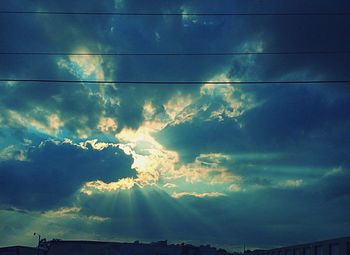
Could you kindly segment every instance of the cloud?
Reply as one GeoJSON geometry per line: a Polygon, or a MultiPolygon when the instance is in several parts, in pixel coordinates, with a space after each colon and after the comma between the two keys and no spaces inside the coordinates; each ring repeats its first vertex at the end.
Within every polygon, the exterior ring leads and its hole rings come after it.
{"type": "Polygon", "coordinates": [[[171,183],[167,183],[163,185],[163,187],[169,189],[175,188],[178,186],[175,184],[171,183]]]}
{"type": "MultiPolygon", "coordinates": [[[[57,63],[58,67],[64,69],[68,70],[72,75],[76,76],[76,78],[84,80],[105,80],[105,77],[103,69],[103,60],[101,56],[90,56],[88,55],[84,56],[74,55],[70,55],[68,60],[61,58],[57,63]]],[[[85,49],[78,49],[73,52],[80,54],[90,54],[92,53],[85,49]]]]}
{"type": "Polygon", "coordinates": [[[90,195],[94,192],[98,191],[99,192],[114,191],[127,189],[131,189],[136,183],[136,181],[132,178],[122,178],[115,182],[106,183],[100,180],[88,182],[84,184],[80,191],[85,194],[90,195]]]}
{"type": "Polygon", "coordinates": [[[82,187],[85,182],[96,181],[112,182],[125,177],[131,177],[135,176],[135,172],[131,168],[132,159],[126,155],[117,147],[107,145],[106,148],[96,149],[89,144],[83,147],[68,141],[64,142],[44,141],[39,146],[30,148],[26,157],[26,161],[20,161],[13,159],[4,160],[0,163],[1,189],[0,202],[4,205],[33,210],[44,210],[70,204],[69,199],[82,187]]]}
{"type": "Polygon", "coordinates": [[[194,163],[191,163],[183,165],[177,170],[173,172],[173,177],[170,172],[169,178],[185,178],[186,181],[190,183],[199,182],[203,182],[208,183],[212,185],[218,184],[229,183],[240,180],[240,176],[235,175],[224,166],[222,161],[229,159],[229,156],[222,154],[201,154],[195,159],[194,163]]]}
{"type": "Polygon", "coordinates": [[[79,86],[72,88],[57,84],[54,89],[46,84],[28,84],[23,86],[2,87],[2,106],[4,110],[1,113],[4,119],[3,123],[4,127],[26,130],[33,130],[37,132],[57,137],[62,137],[63,132],[69,132],[79,137],[86,137],[93,133],[97,133],[94,130],[98,125],[103,108],[102,95],[93,94],[89,93],[89,89],[79,86]],[[22,97],[25,100],[17,100],[22,97]]]}
{"type": "MultiPolygon", "coordinates": [[[[212,151],[227,153],[258,153],[266,153],[283,152],[299,154],[302,152],[296,148],[304,148],[305,153],[309,153],[312,146],[316,149],[311,152],[330,153],[334,159],[340,157],[331,152],[322,151],[322,143],[330,143],[338,146],[344,146],[338,139],[340,133],[346,136],[342,127],[350,125],[345,117],[348,94],[337,94],[341,91],[333,91],[333,96],[326,95],[324,91],[303,86],[287,86],[273,91],[268,87],[259,89],[254,92],[248,88],[246,89],[255,96],[258,105],[235,118],[224,117],[222,121],[210,120],[204,120],[198,115],[190,122],[175,126],[168,126],[157,135],[158,139],[166,146],[171,149],[177,150],[182,158],[195,156],[191,152],[202,153],[208,153],[212,151]],[[334,131],[325,133],[325,129],[334,131]]],[[[305,158],[306,162],[312,158],[305,158]]],[[[331,160],[324,158],[321,160],[331,160]]]]}
{"type": "Polygon", "coordinates": [[[198,198],[213,197],[226,196],[223,193],[215,192],[200,193],[192,192],[178,192],[180,193],[175,192],[173,194],[172,192],[172,197],[173,197],[177,199],[186,196],[192,196],[198,198]]]}
{"type": "Polygon", "coordinates": [[[231,184],[228,189],[230,190],[228,191],[236,192],[241,191],[241,187],[237,184],[231,184]]]}
{"type": "Polygon", "coordinates": [[[301,186],[303,182],[303,180],[302,179],[298,179],[294,180],[292,179],[288,179],[290,180],[286,180],[279,183],[279,184],[281,187],[290,188],[296,188],[301,186]]]}
{"type": "Polygon", "coordinates": [[[348,200],[350,197],[350,190],[347,184],[350,179],[350,172],[349,168],[348,168],[339,167],[328,170],[326,173],[320,180],[321,186],[320,184],[319,191],[329,199],[334,200],[343,198],[344,199],[348,200]]]}
{"type": "Polygon", "coordinates": [[[9,145],[0,151],[0,161],[5,161],[14,159],[19,161],[23,161],[26,160],[26,152],[23,150],[17,148],[13,145],[9,145]]]}

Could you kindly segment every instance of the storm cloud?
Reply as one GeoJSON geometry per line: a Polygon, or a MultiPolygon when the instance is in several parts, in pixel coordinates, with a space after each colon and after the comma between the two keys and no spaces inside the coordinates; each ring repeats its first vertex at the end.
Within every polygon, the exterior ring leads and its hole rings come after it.
{"type": "Polygon", "coordinates": [[[108,183],[124,177],[131,177],[136,174],[130,169],[132,161],[130,157],[125,155],[123,151],[117,148],[109,147],[99,150],[95,149],[89,144],[84,148],[68,142],[64,142],[44,141],[37,147],[30,148],[24,160],[5,160],[0,163],[1,189],[0,196],[1,204],[18,208],[30,210],[44,210],[56,208],[70,203],[69,198],[86,182],[96,180],[100,180],[108,183]]]}

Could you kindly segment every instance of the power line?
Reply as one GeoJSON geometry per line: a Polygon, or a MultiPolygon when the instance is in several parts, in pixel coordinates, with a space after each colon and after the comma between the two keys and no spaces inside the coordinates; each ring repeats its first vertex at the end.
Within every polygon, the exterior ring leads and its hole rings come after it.
{"type": "Polygon", "coordinates": [[[344,50],[338,50],[336,51],[287,51],[265,52],[211,52],[213,53],[205,52],[198,52],[192,53],[178,52],[148,53],[100,53],[96,52],[90,53],[62,52],[5,52],[0,52],[0,55],[27,55],[50,56],[235,56],[258,55],[329,55],[350,54],[350,51],[344,50]]]}
{"type": "Polygon", "coordinates": [[[79,15],[110,16],[350,16],[350,11],[334,12],[245,12],[217,13],[158,13],[136,12],[78,12],[56,11],[11,11],[1,10],[0,14],[27,14],[32,15],[30,14],[47,15],[79,15]]]}
{"type": "Polygon", "coordinates": [[[282,84],[350,84],[350,80],[305,80],[283,81],[145,81],[119,80],[121,81],[115,80],[68,80],[46,79],[5,79],[1,78],[0,82],[16,82],[29,83],[33,82],[44,83],[71,83],[75,84],[78,83],[101,84],[140,84],[167,85],[165,84],[172,85],[194,85],[203,84],[228,85],[248,85],[277,84],[275,85],[282,84]]]}

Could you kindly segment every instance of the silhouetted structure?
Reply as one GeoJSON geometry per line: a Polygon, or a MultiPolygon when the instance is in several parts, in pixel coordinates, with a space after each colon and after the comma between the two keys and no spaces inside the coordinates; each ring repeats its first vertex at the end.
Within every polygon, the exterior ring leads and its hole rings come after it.
{"type": "Polygon", "coordinates": [[[17,246],[13,246],[9,247],[6,247],[0,248],[0,255],[44,255],[44,251],[38,251],[38,249],[33,247],[17,246]]]}
{"type": "Polygon", "coordinates": [[[343,237],[341,238],[333,239],[315,242],[290,246],[267,250],[256,250],[245,254],[254,255],[350,255],[350,237],[343,237]]]}
{"type": "Polygon", "coordinates": [[[197,247],[192,245],[184,244],[172,244],[168,245],[166,241],[162,241],[150,243],[141,243],[137,241],[133,243],[102,242],[98,241],[71,241],[54,240],[40,244],[45,246],[47,250],[47,255],[80,255],[78,254],[87,255],[103,254],[106,255],[112,254],[121,255],[216,255],[216,248],[208,246],[201,246],[197,247]]]}
{"type": "MultiPolygon", "coordinates": [[[[0,248],[0,255],[103,255],[189,255],[231,255],[239,253],[229,253],[222,249],[217,249],[208,245],[195,246],[188,244],[168,244],[167,241],[162,241],[150,243],[142,243],[138,241],[131,243],[105,242],[99,241],[67,241],[55,239],[50,241],[43,239],[37,248],[18,246],[0,248]]],[[[284,247],[268,250],[262,250],[246,251],[244,255],[350,255],[350,237],[345,237],[334,239],[284,247]]]]}

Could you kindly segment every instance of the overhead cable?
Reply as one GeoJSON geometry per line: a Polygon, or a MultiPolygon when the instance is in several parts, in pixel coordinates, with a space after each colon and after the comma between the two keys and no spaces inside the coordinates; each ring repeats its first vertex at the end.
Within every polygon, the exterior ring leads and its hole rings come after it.
{"type": "Polygon", "coordinates": [[[69,52],[14,52],[0,51],[0,55],[27,55],[50,56],[234,56],[257,55],[329,55],[350,54],[350,50],[335,50],[333,51],[321,50],[319,51],[282,51],[260,52],[191,52],[143,52],[139,53],[135,52],[123,53],[114,52],[108,53],[93,52],[89,53],[69,52]]]}
{"type": "Polygon", "coordinates": [[[350,11],[332,12],[285,12],[231,12],[209,13],[161,13],[139,12],[81,12],[59,11],[21,11],[5,10],[1,10],[0,14],[16,14],[53,15],[74,15],[97,16],[350,16],[350,11]]]}
{"type": "Polygon", "coordinates": [[[271,84],[325,84],[350,84],[350,80],[295,80],[273,81],[165,81],[135,80],[70,80],[48,79],[11,79],[1,78],[0,82],[7,82],[30,83],[71,83],[75,84],[79,83],[96,84],[138,84],[169,85],[188,85],[205,84],[228,85],[248,85],[271,84]]]}

